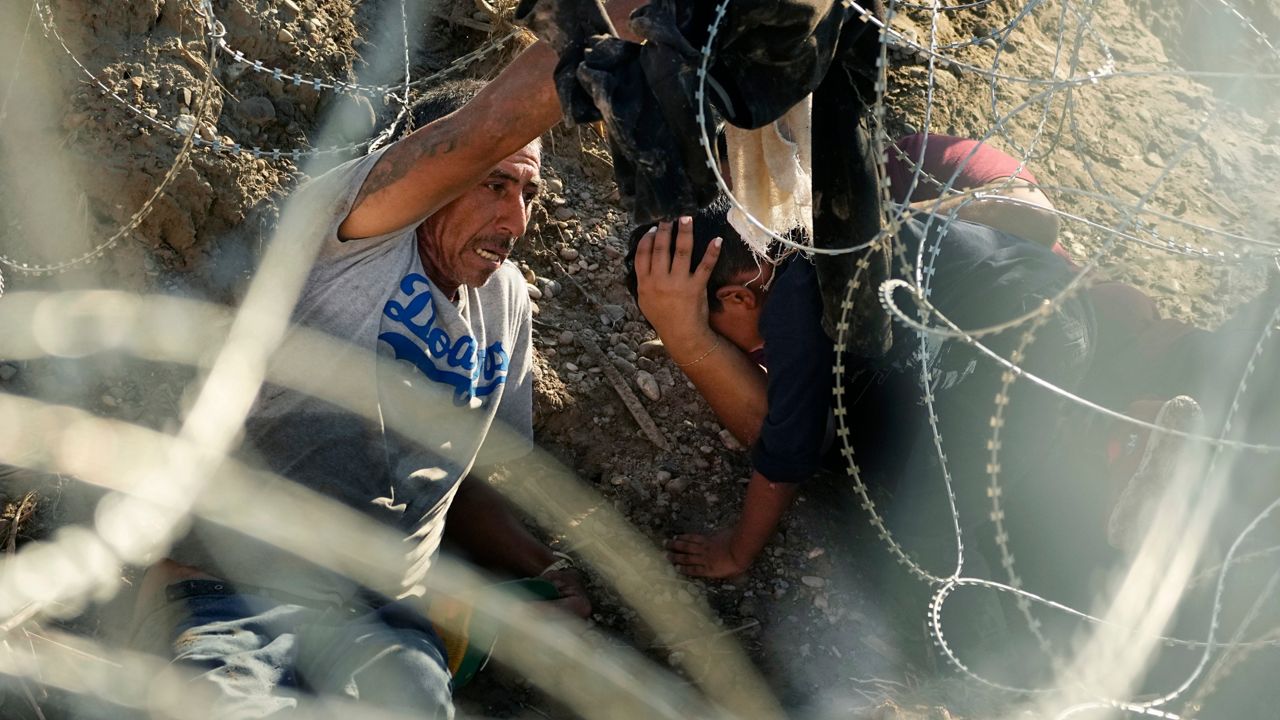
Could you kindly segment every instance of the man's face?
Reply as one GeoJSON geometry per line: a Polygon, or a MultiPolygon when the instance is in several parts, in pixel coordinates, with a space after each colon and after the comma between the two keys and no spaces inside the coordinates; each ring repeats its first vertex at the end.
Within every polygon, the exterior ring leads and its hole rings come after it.
{"type": "Polygon", "coordinates": [[[529,220],[531,203],[540,188],[540,147],[536,141],[500,162],[480,184],[466,192],[429,217],[418,229],[418,244],[427,274],[436,285],[451,294],[460,286],[481,287],[510,254],[517,240],[524,232],[529,220]]]}
{"type": "Polygon", "coordinates": [[[708,318],[709,326],[744,352],[751,353],[763,345],[759,324],[768,294],[763,288],[772,276],[773,266],[765,264],[757,271],[740,273],[728,284],[718,290],[716,294],[721,306],[718,310],[710,311],[708,318]]]}

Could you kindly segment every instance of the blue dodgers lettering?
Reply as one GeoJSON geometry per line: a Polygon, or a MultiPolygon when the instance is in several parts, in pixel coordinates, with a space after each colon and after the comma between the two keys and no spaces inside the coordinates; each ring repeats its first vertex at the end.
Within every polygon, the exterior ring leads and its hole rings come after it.
{"type": "Polygon", "coordinates": [[[499,373],[501,373],[501,377],[505,379],[506,374],[509,362],[509,357],[502,347],[500,343],[495,343],[484,351],[484,376],[486,380],[491,380],[499,373]]]}
{"type": "Polygon", "coordinates": [[[398,286],[402,294],[408,296],[406,304],[392,298],[384,306],[384,315],[405,328],[409,334],[391,331],[381,333],[377,338],[391,347],[396,359],[412,363],[427,379],[452,386],[457,400],[466,402],[472,398],[489,396],[505,383],[510,357],[499,341],[482,350],[477,350],[477,342],[471,335],[463,335],[455,340],[439,322],[429,280],[420,274],[413,273],[404,277],[398,286]]]}

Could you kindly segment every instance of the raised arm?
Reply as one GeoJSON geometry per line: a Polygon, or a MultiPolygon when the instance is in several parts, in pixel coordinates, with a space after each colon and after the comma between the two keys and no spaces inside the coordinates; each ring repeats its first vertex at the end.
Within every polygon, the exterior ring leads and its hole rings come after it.
{"type": "MultiPolygon", "coordinates": [[[[520,55],[472,101],[456,112],[427,125],[388,147],[368,176],[348,216],[339,227],[340,240],[377,236],[412,224],[428,216],[465,191],[481,182],[495,165],[549,130],[561,117],[552,74],[558,58],[544,43],[536,43],[520,55]]],[[[612,20],[626,38],[625,20],[644,0],[615,0],[607,5],[612,20]]]]}

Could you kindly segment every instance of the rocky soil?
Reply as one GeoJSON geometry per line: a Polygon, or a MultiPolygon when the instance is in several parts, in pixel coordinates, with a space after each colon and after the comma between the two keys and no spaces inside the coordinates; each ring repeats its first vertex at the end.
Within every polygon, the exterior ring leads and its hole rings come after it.
{"type": "MultiPolygon", "coordinates": [[[[1233,254],[1257,249],[1237,236],[1272,240],[1280,226],[1280,209],[1271,197],[1280,179],[1275,81],[1177,73],[1169,70],[1276,72],[1279,57],[1238,22],[1199,3],[1105,0],[1080,11],[1087,19],[1046,6],[1022,17],[1020,4],[1001,0],[937,16],[936,43],[952,61],[932,68],[915,50],[892,50],[885,128],[892,135],[923,129],[992,139],[1007,150],[1025,153],[1059,207],[1090,222],[1067,222],[1062,242],[1081,262],[1097,259],[1100,273],[1142,286],[1172,315],[1210,327],[1262,288],[1265,260],[1236,261],[1233,254]],[[1078,77],[1093,70],[1097,80],[1054,89],[1018,79],[1078,77]],[[1204,27],[1225,27],[1215,46],[1233,50],[1209,53],[1204,27]],[[1114,242],[1099,227],[1118,227],[1136,238],[1114,242]]],[[[33,123],[23,141],[0,147],[0,255],[24,263],[54,263],[85,254],[127,222],[178,157],[179,142],[150,119],[179,129],[193,124],[202,140],[269,149],[306,148],[329,113],[341,117],[334,143],[360,143],[395,106],[360,95],[326,92],[272,78],[272,67],[311,77],[397,83],[397,71],[364,61],[401,36],[379,34],[380,21],[399,12],[398,2],[325,0],[218,0],[212,4],[229,45],[268,70],[220,59],[207,100],[202,97],[209,54],[196,4],[171,0],[119,3],[52,0],[50,18],[80,62],[120,99],[105,95],[34,22],[24,56],[10,42],[5,57],[43,68],[44,83],[15,82],[10,123],[24,100],[51,88],[47,124],[33,123]],[[53,212],[37,213],[46,187],[16,171],[48,152],[73,168],[79,186],[53,212]],[[30,242],[32,227],[60,227],[47,242],[30,242]]],[[[519,255],[534,300],[537,365],[535,428],[539,439],[655,543],[679,532],[714,528],[735,518],[749,470],[744,454],[667,357],[620,282],[629,220],[619,207],[604,142],[593,126],[554,130],[546,145],[547,191],[519,255]]],[[[947,671],[927,642],[922,620],[884,597],[886,555],[841,477],[811,483],[785,527],[747,578],[725,583],[687,582],[665,590],[681,601],[704,594],[725,630],[739,640],[789,706],[842,717],[986,716],[1009,701],[947,671]]],[[[8,291],[101,285],[143,292],[183,292],[229,301],[240,278],[209,272],[213,260],[255,238],[275,199],[295,185],[307,163],[194,150],[145,220],[97,259],[53,276],[31,276],[2,265],[8,291]]],[[[187,369],[97,358],[0,362],[0,390],[66,403],[158,428],[174,428],[192,372],[187,369]]],[[[92,500],[70,480],[17,473],[0,477],[5,503],[0,539],[11,548],[92,515],[92,500]]],[[[507,27],[483,0],[405,18],[414,38],[414,77],[423,77],[507,27]]],[[[462,708],[495,716],[549,717],[563,712],[500,671],[461,694],[462,708]]],[[[680,653],[678,639],[654,638],[606,587],[593,582],[596,629],[664,661],[680,653]]],[[[1235,4],[1263,33],[1276,30],[1275,4],[1253,0],[1235,4]]],[[[904,36],[928,44],[930,17],[910,10],[892,23],[904,36]]],[[[512,53],[509,49],[469,69],[487,77],[512,53]]],[[[4,717],[28,717],[30,710],[9,701],[4,717]]]]}

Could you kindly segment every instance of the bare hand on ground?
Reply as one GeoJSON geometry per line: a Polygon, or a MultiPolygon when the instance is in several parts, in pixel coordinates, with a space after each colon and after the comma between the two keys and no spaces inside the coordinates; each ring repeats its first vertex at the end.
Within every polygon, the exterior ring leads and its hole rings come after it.
{"type": "Polygon", "coordinates": [[[751,563],[734,557],[732,546],[733,529],[724,529],[710,535],[692,534],[682,534],[667,543],[668,559],[675,565],[676,569],[685,575],[720,579],[731,578],[744,574],[749,568],[751,563]]]}
{"type": "Polygon", "coordinates": [[[585,619],[589,617],[591,610],[591,605],[587,597],[580,573],[572,569],[565,569],[547,573],[541,577],[553,584],[559,592],[561,597],[550,602],[551,605],[569,614],[585,619]]]}

